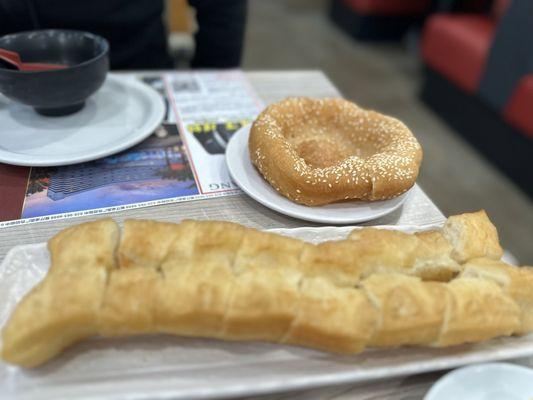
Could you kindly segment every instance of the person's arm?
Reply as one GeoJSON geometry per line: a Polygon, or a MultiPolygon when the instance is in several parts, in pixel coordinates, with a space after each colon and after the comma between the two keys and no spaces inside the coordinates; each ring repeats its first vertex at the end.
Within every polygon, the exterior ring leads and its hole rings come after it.
{"type": "Polygon", "coordinates": [[[190,4],[196,11],[198,26],[198,31],[195,36],[196,50],[191,64],[192,68],[234,68],[240,65],[242,53],[246,21],[247,5],[247,0],[189,0],[190,4]]]}

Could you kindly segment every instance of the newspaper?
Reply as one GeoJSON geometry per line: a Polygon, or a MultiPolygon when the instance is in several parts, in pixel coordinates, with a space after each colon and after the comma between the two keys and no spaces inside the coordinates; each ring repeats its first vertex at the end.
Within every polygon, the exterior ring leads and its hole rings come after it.
{"type": "Polygon", "coordinates": [[[33,222],[111,212],[126,209],[237,194],[240,190],[231,180],[225,164],[225,148],[233,133],[252,120],[263,106],[241,70],[205,72],[177,72],[162,74],[136,75],[139,79],[150,85],[162,95],[166,106],[164,121],[147,140],[129,150],[91,162],[61,167],[40,167],[28,168],[0,165],[0,195],[5,204],[0,210],[0,227],[33,222]]]}

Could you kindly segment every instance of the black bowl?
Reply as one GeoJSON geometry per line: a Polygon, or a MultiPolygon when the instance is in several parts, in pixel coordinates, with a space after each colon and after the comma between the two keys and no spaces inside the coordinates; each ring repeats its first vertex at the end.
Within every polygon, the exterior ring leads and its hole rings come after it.
{"type": "Polygon", "coordinates": [[[42,71],[22,71],[0,67],[0,92],[12,100],[34,107],[38,113],[49,116],[59,116],[73,113],[83,108],[86,99],[98,90],[105,80],[109,67],[109,46],[107,41],[103,38],[87,32],[68,30],[42,30],[17,33],[4,36],[0,38],[0,48],[18,52],[23,62],[35,62],[61,64],[69,66],[65,69],[42,71]]]}

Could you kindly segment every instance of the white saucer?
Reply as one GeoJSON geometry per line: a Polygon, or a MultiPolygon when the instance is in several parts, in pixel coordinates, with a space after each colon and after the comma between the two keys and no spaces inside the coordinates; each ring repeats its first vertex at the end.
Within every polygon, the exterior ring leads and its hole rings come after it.
{"type": "Polygon", "coordinates": [[[424,400],[504,400],[525,400],[533,398],[533,371],[528,368],[513,364],[505,363],[488,363],[464,367],[453,371],[447,374],[437,381],[426,395],[424,400]]]}
{"type": "Polygon", "coordinates": [[[164,117],[165,106],[161,97],[156,91],[132,77],[109,74],[103,86],[86,103],[85,107],[77,113],[63,117],[47,117],[39,115],[30,107],[13,102],[0,95],[0,162],[17,165],[30,166],[56,166],[89,161],[122,151],[140,142],[153,133],[164,117]]]}
{"type": "Polygon", "coordinates": [[[308,221],[333,224],[343,224],[363,222],[375,219],[391,212],[401,206],[408,196],[409,192],[390,200],[371,202],[364,202],[360,201],[336,203],[323,206],[313,207],[304,206],[293,202],[279,194],[265,181],[252,164],[248,152],[248,141],[250,124],[236,131],[226,148],[226,160],[229,171],[233,180],[244,192],[257,201],[267,207],[283,214],[308,221]]]}

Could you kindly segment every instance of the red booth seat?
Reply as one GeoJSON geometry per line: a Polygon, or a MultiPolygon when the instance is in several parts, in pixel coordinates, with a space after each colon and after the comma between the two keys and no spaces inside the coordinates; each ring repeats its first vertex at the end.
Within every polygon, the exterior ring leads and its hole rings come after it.
{"type": "Polygon", "coordinates": [[[533,138],[533,74],[529,74],[522,78],[510,99],[504,111],[504,117],[506,121],[515,126],[527,135],[528,137],[533,138]]]}
{"type": "Polygon", "coordinates": [[[360,14],[365,15],[407,15],[420,14],[426,11],[430,2],[429,0],[343,0],[345,5],[360,14]]]}
{"type": "MultiPolygon", "coordinates": [[[[509,5],[511,0],[496,0],[493,5],[492,11],[490,15],[476,14],[437,14],[431,17],[426,23],[422,43],[422,57],[428,66],[468,93],[474,95],[477,90],[484,71],[495,31],[499,20],[509,5]]],[[[518,84],[503,113],[504,119],[529,137],[533,137],[533,75],[527,75],[518,84]]]]}
{"type": "Polygon", "coordinates": [[[426,24],[422,44],[422,56],[428,65],[467,92],[474,93],[477,89],[485,67],[485,61],[488,55],[497,21],[482,15],[472,14],[437,14],[429,19],[426,24]]]}
{"type": "MultiPolygon", "coordinates": [[[[497,52],[491,54],[493,42],[500,20],[506,18],[507,7],[515,0],[493,0],[491,12],[452,14],[443,13],[434,15],[427,20],[424,29],[421,46],[422,56],[427,67],[421,97],[430,107],[445,118],[466,139],[475,146],[512,179],[528,194],[533,197],[530,168],[533,151],[533,71],[512,83],[515,86],[504,107],[495,107],[494,100],[499,104],[502,99],[489,99],[489,93],[485,93],[486,86],[479,92],[482,79],[500,79],[491,68],[490,77],[486,75],[486,68],[489,58],[496,56],[497,52]]],[[[502,60],[513,69],[520,61],[519,56],[509,60],[502,60]]],[[[525,43],[531,39],[524,37],[525,43]]],[[[506,73],[498,70],[498,74],[506,73]]],[[[513,21],[505,20],[506,24],[513,21]]]]}

